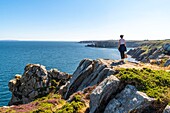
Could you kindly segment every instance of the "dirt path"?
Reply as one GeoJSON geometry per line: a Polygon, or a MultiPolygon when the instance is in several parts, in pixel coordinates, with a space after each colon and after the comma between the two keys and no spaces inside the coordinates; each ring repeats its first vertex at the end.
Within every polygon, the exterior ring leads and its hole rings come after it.
{"type": "Polygon", "coordinates": [[[122,68],[133,68],[137,69],[148,68],[155,70],[161,70],[170,71],[170,67],[161,67],[156,65],[152,65],[148,63],[144,64],[144,63],[131,62],[127,61],[126,60],[124,64],[121,64],[121,62],[117,60],[103,59],[99,59],[101,62],[111,68],[117,69],[122,68]]]}

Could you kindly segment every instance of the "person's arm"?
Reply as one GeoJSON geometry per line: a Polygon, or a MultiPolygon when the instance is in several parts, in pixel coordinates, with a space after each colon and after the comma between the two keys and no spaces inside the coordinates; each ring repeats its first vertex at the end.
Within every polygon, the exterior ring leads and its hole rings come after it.
{"type": "Polygon", "coordinates": [[[118,46],[118,50],[120,46],[120,41],[119,39],[118,46]]]}
{"type": "Polygon", "coordinates": [[[126,41],[124,39],[124,43],[126,47],[126,41]]]}

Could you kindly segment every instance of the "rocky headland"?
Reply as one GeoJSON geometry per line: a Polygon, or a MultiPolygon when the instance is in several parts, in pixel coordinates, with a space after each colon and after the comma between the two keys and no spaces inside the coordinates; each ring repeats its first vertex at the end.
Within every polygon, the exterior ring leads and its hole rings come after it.
{"type": "Polygon", "coordinates": [[[127,62],[125,64],[121,64],[119,61],[104,59],[90,60],[92,59],[83,59],[79,64],[75,72],[71,75],[60,71],[56,69],[46,70],[45,66],[37,64],[29,64],[25,67],[23,75],[16,75],[15,78],[9,81],[9,88],[12,93],[12,97],[9,103],[10,106],[5,106],[0,108],[0,112],[5,113],[17,112],[36,113],[44,112],[53,113],[170,113],[170,73],[168,67],[164,68],[156,65],[127,62]]]}
{"type": "MultiPolygon", "coordinates": [[[[127,48],[134,48],[127,52],[128,56],[129,55],[133,58],[135,58],[135,60],[140,61],[144,63],[148,63],[155,64],[157,65],[166,67],[170,65],[170,56],[169,58],[170,52],[170,40],[166,39],[168,40],[142,40],[144,41],[127,40],[126,43],[127,48]]],[[[86,47],[91,47],[108,48],[117,48],[118,42],[117,40],[107,40],[103,41],[81,41],[78,43],[87,43],[86,47]]]]}
{"type": "Polygon", "coordinates": [[[142,45],[128,51],[127,54],[128,54],[134,58],[138,61],[140,61],[144,63],[146,63],[157,64],[157,65],[166,67],[170,65],[170,40],[166,40],[162,41],[151,41],[147,43],[143,44],[142,45]]]}

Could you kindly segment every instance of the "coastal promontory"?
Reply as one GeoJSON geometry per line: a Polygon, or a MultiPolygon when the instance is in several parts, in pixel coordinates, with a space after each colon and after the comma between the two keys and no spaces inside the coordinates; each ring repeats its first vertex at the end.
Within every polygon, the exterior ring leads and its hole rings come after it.
{"type": "Polygon", "coordinates": [[[9,103],[10,106],[5,106],[0,108],[0,111],[5,113],[12,112],[30,112],[35,113],[39,112],[60,113],[112,113],[126,113],[130,112],[135,113],[169,113],[170,95],[170,76],[169,67],[166,68],[155,65],[129,62],[128,61],[124,64],[121,64],[119,61],[106,59],[99,59],[95,60],[89,59],[83,59],[79,64],[75,72],[71,75],[60,71],[56,69],[46,70],[45,66],[37,64],[29,64],[25,67],[23,75],[16,75],[14,79],[9,82],[9,88],[12,93],[12,97],[9,103]]]}

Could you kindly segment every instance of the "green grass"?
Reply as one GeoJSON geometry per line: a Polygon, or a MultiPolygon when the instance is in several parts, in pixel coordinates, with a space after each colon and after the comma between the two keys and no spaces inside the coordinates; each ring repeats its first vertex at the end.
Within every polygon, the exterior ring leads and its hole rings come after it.
{"type": "Polygon", "coordinates": [[[71,103],[67,103],[60,109],[55,112],[58,113],[78,113],[84,106],[85,108],[85,104],[79,101],[79,102],[72,101],[71,103]]]}
{"type": "Polygon", "coordinates": [[[80,110],[85,107],[85,103],[80,100],[82,100],[82,96],[77,94],[73,96],[71,102],[70,103],[68,102],[63,106],[61,106],[63,107],[55,112],[57,113],[79,113],[80,110]]]}
{"type": "Polygon", "coordinates": [[[131,84],[135,86],[138,90],[143,92],[147,94],[150,98],[151,97],[155,98],[161,101],[166,101],[170,102],[170,95],[169,97],[170,91],[170,72],[168,72],[161,70],[153,70],[146,68],[144,68],[140,70],[138,69],[120,69],[118,74],[116,76],[122,81],[127,84],[131,84]]]}
{"type": "Polygon", "coordinates": [[[20,105],[22,106],[15,108],[5,108],[7,109],[0,108],[0,112],[7,113],[15,113],[22,112],[19,110],[21,110],[28,113],[28,112],[31,113],[79,113],[82,109],[83,111],[86,106],[84,102],[82,102],[82,96],[78,95],[78,94],[73,96],[71,102],[67,102],[66,100],[62,99],[61,95],[50,93],[50,94],[46,96],[41,98],[37,98],[35,101],[25,105],[25,106],[20,105]],[[31,106],[31,110],[30,108],[31,106]],[[29,107],[29,111],[28,109],[29,107]]]}

